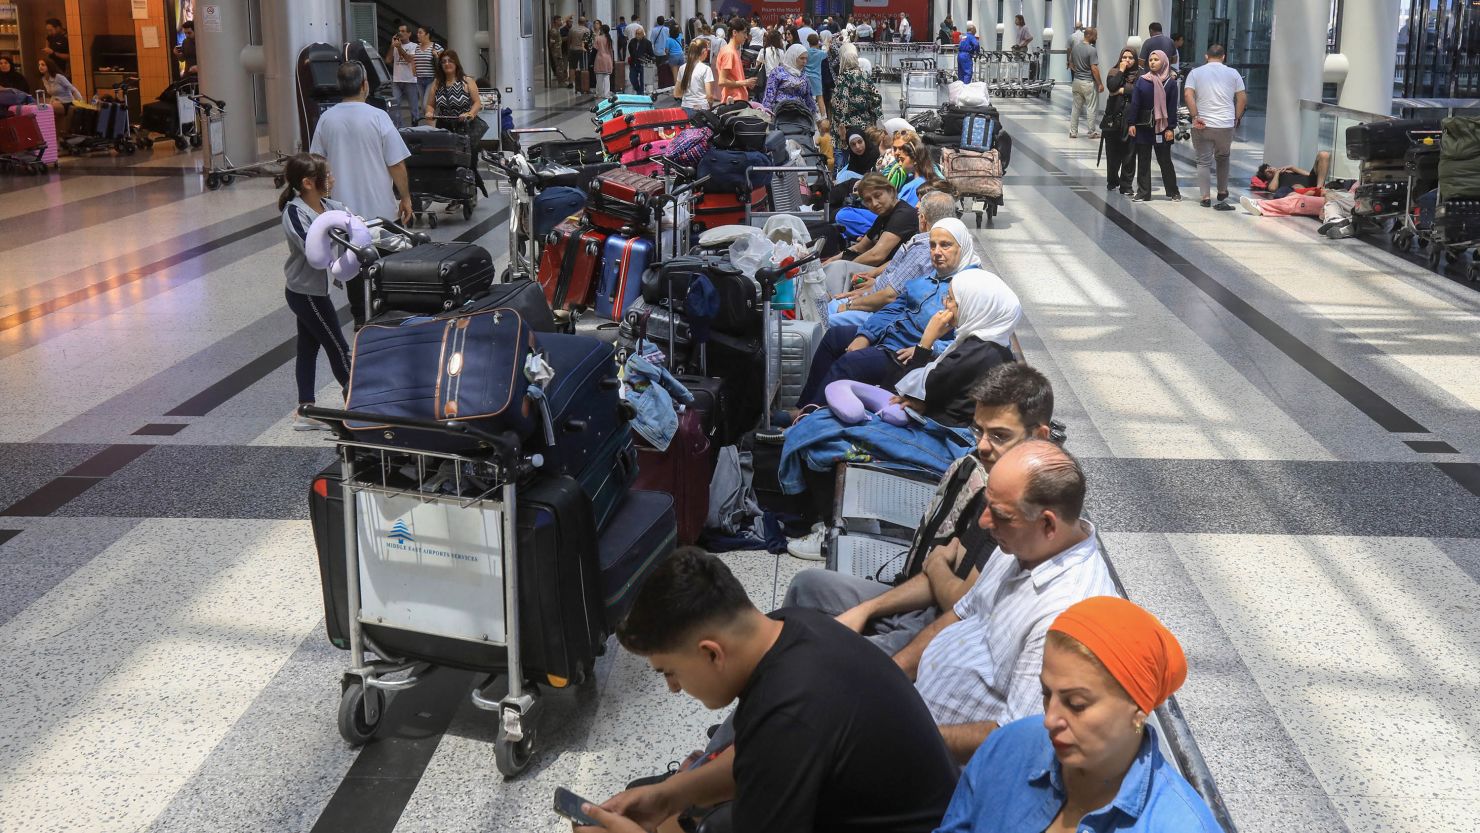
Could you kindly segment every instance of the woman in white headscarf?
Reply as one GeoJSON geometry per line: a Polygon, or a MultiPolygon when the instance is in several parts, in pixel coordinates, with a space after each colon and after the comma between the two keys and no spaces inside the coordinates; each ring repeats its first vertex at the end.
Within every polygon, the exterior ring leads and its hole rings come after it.
{"type": "Polygon", "coordinates": [[[937,222],[932,229],[932,259],[939,257],[936,230],[947,230],[963,251],[962,265],[951,279],[943,308],[931,317],[917,346],[899,351],[897,358],[902,365],[919,364],[915,354],[936,349],[938,343],[953,334],[953,341],[928,364],[910,371],[894,386],[899,395],[895,400],[944,425],[958,426],[971,424],[975,406],[969,392],[979,378],[994,366],[1013,360],[1009,341],[1022,315],[1020,300],[1000,277],[979,267],[969,231],[959,219],[949,218],[937,222]]]}
{"type": "Polygon", "coordinates": [[[769,112],[774,113],[781,103],[794,100],[806,107],[815,117],[817,110],[816,99],[811,95],[809,83],[805,75],[807,60],[807,47],[795,43],[785,51],[781,64],[768,75],[762,106],[769,112]]]}

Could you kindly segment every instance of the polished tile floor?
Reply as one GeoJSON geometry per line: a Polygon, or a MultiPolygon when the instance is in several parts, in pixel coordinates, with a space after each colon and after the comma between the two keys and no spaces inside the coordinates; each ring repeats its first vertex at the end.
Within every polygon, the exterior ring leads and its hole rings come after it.
{"type": "MultiPolygon", "coordinates": [[[[283,243],[268,181],[204,192],[195,157],[163,146],[152,155],[68,161],[64,175],[0,180],[0,390],[0,664],[0,831],[484,831],[565,829],[547,807],[556,784],[598,799],[696,748],[713,717],[694,701],[670,695],[644,664],[616,649],[601,661],[597,686],[551,698],[544,754],[523,778],[505,784],[493,768],[489,717],[467,704],[467,675],[442,674],[391,703],[391,735],[359,751],[345,747],[333,725],[344,655],[326,642],[305,497],[309,478],[332,454],[319,435],[291,431],[293,320],[282,300],[283,243]]],[[[1480,595],[1480,329],[1477,291],[1361,241],[1325,242],[1308,222],[1204,211],[1194,200],[1133,205],[1104,191],[1092,142],[1066,138],[1065,101],[1000,102],[1017,148],[1007,180],[1008,204],[977,246],[1026,303],[1025,353],[1054,380],[1071,443],[1091,477],[1091,504],[1128,591],[1180,634],[1192,664],[1180,701],[1240,830],[1469,831],[1480,825],[1480,595]]],[[[801,561],[740,552],[726,556],[760,605],[776,604],[801,561]]],[[[495,195],[468,222],[448,217],[433,237],[481,242],[499,256],[507,250],[506,201],[495,195]]],[[[590,120],[559,90],[518,121],[587,135],[590,120]]],[[[1259,159],[1257,144],[1238,144],[1235,162],[1244,179],[1259,159]]]]}

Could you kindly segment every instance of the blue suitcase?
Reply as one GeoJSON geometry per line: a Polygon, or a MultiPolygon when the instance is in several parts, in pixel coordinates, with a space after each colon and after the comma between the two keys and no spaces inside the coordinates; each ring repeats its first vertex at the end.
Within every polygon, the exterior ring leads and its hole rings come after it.
{"type": "Polygon", "coordinates": [[[624,314],[641,296],[642,275],[652,263],[654,244],[645,238],[610,234],[605,244],[596,301],[596,315],[614,321],[621,321],[624,314]]]}
{"type": "MultiPolygon", "coordinates": [[[[415,420],[464,422],[487,433],[513,432],[524,440],[536,425],[536,410],[527,395],[528,383],[524,371],[526,358],[535,345],[535,330],[516,312],[509,309],[493,309],[439,318],[383,324],[369,323],[356,334],[347,406],[349,410],[415,420]]],[[[476,449],[478,442],[450,434],[389,427],[371,421],[346,424],[363,441],[429,451],[465,452],[476,449]]]]}
{"type": "Polygon", "coordinates": [[[598,554],[603,599],[609,627],[614,628],[627,613],[644,579],[675,550],[677,529],[673,508],[673,498],[664,493],[638,490],[631,492],[599,539],[598,554]]]}
{"type": "Polygon", "coordinates": [[[598,100],[592,108],[596,119],[602,121],[634,113],[647,111],[655,108],[655,96],[646,94],[615,94],[598,100]]]}

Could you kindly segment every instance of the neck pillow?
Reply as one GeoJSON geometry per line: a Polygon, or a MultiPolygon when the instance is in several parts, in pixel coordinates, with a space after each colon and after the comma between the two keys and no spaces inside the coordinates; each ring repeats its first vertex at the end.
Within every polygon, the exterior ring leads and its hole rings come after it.
{"type": "Polygon", "coordinates": [[[886,422],[896,426],[905,426],[910,421],[902,405],[890,402],[893,395],[887,390],[855,380],[840,380],[830,383],[825,390],[825,398],[828,406],[839,421],[845,424],[856,424],[866,421],[876,414],[886,422]]]}
{"type": "Polygon", "coordinates": [[[362,266],[356,254],[335,242],[330,235],[330,231],[339,230],[346,233],[353,245],[357,247],[368,247],[374,238],[362,220],[344,210],[331,210],[319,215],[310,226],[305,241],[305,257],[310,266],[316,269],[328,269],[331,278],[342,282],[357,276],[362,266]]]}

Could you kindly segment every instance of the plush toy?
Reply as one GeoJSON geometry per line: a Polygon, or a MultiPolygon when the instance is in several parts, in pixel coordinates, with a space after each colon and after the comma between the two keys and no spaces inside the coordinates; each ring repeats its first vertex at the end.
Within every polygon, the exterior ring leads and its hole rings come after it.
{"type": "Polygon", "coordinates": [[[336,229],[345,232],[354,246],[363,248],[374,242],[371,232],[360,218],[341,210],[331,210],[319,215],[310,227],[305,240],[305,257],[310,266],[317,269],[327,269],[332,279],[343,282],[355,277],[360,272],[361,264],[356,253],[339,245],[329,234],[336,229]]]}

